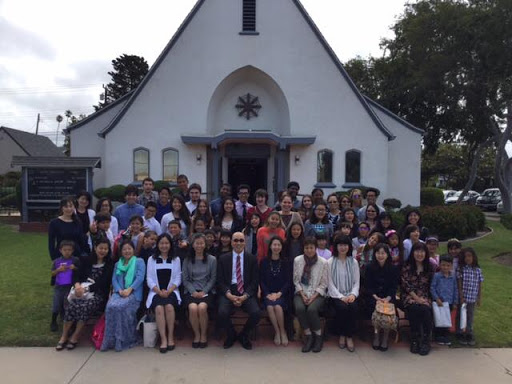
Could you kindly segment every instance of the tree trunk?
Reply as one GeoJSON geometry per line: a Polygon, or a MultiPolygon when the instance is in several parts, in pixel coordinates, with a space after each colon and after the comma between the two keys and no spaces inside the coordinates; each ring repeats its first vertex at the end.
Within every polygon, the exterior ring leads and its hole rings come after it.
{"type": "Polygon", "coordinates": [[[511,136],[512,128],[512,101],[507,106],[507,124],[505,129],[502,133],[497,123],[493,119],[491,122],[491,127],[494,133],[494,140],[497,147],[497,151],[495,165],[495,174],[496,184],[500,191],[505,213],[512,213],[510,177],[509,166],[509,158],[507,153],[505,147],[511,136]]]}
{"type": "Polygon", "coordinates": [[[481,159],[481,156],[486,147],[492,143],[494,139],[490,138],[483,143],[479,144],[475,152],[471,166],[470,171],[467,182],[463,190],[456,203],[457,204],[461,204],[463,201],[463,199],[472,187],[476,179],[478,167],[479,163],[481,159]]]}

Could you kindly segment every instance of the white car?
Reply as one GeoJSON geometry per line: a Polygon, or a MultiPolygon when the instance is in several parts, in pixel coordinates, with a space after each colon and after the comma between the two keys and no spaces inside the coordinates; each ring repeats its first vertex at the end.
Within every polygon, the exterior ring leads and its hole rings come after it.
{"type": "Polygon", "coordinates": [[[444,200],[446,204],[446,200],[450,197],[451,197],[457,193],[457,191],[453,190],[443,190],[444,200]]]}
{"type": "MultiPolygon", "coordinates": [[[[480,195],[480,194],[475,191],[470,190],[467,194],[463,197],[462,204],[473,205],[475,204],[476,200],[480,195]]],[[[462,191],[457,191],[454,195],[450,197],[445,200],[445,204],[450,205],[454,204],[458,201],[459,197],[462,193],[462,191]]]]}
{"type": "Polygon", "coordinates": [[[503,201],[500,201],[497,205],[497,210],[496,208],[497,213],[501,214],[501,212],[502,214],[504,209],[503,205],[503,201]]]}

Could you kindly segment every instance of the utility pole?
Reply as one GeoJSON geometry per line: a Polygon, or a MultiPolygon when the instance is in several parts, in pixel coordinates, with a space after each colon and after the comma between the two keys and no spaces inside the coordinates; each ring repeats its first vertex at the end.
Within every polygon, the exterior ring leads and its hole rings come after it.
{"type": "Polygon", "coordinates": [[[39,112],[37,116],[36,129],[36,135],[38,135],[38,132],[40,120],[40,116],[39,112]]]}

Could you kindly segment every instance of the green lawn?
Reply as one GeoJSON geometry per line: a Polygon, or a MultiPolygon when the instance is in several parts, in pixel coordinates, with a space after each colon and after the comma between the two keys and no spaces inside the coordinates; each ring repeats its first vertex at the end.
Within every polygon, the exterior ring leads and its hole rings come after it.
{"type": "MultiPolygon", "coordinates": [[[[0,254],[0,294],[2,305],[0,320],[0,346],[54,346],[59,336],[49,331],[51,312],[52,289],[50,285],[50,260],[47,249],[47,236],[43,234],[19,234],[12,227],[0,224],[0,244],[2,244],[0,254]]],[[[494,262],[493,257],[504,252],[512,252],[512,232],[505,229],[500,223],[490,221],[489,225],[495,230],[493,234],[475,242],[469,242],[465,244],[475,247],[485,277],[482,305],[476,312],[475,334],[479,347],[512,347],[512,267],[505,267],[494,262]]]]}

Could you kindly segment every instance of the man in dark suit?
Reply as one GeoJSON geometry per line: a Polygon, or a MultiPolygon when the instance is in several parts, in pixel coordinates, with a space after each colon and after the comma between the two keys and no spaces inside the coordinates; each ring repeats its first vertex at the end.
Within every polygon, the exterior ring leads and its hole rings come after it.
{"type": "Polygon", "coordinates": [[[233,251],[229,253],[222,254],[218,261],[217,281],[219,298],[218,315],[218,322],[220,327],[226,329],[227,335],[224,345],[225,349],[231,348],[237,339],[237,335],[230,318],[232,312],[235,307],[241,308],[250,316],[238,338],[244,349],[252,349],[252,345],[249,339],[249,334],[256,326],[260,319],[260,309],[257,300],[258,285],[259,281],[258,272],[258,266],[256,256],[244,251],[245,245],[245,238],[242,232],[234,232],[231,243],[233,251]]]}

